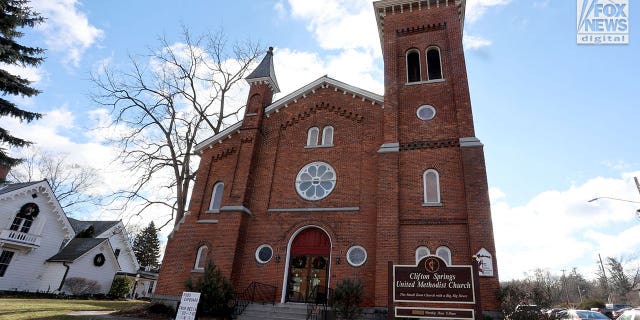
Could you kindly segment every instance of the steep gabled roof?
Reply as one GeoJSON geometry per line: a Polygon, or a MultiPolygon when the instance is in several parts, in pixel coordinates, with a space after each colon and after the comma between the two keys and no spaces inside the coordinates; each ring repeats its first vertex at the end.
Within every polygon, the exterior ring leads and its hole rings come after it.
{"type": "MultiPolygon", "coordinates": [[[[366,90],[352,86],[340,81],[331,78],[325,75],[293,92],[269,105],[265,110],[265,116],[269,117],[272,113],[277,112],[283,107],[287,108],[290,103],[295,103],[300,99],[306,98],[308,96],[315,93],[318,88],[332,88],[337,92],[342,92],[342,94],[348,94],[363,101],[370,101],[372,105],[378,105],[382,106],[384,103],[384,97],[366,90]]],[[[230,136],[239,131],[243,121],[241,121],[232,125],[221,132],[211,137],[196,145],[195,152],[199,153],[205,148],[230,136]]]]}
{"type": "Polygon", "coordinates": [[[94,227],[94,236],[99,236],[100,235],[112,227],[119,223],[119,221],[85,221],[79,220],[72,218],[68,218],[76,234],[85,230],[92,226],[94,227]]]}
{"type": "Polygon", "coordinates": [[[22,188],[37,184],[44,181],[45,180],[41,180],[41,181],[30,182],[18,183],[14,183],[5,185],[0,188],[0,195],[8,193],[17,190],[22,189],[22,188]]]}
{"type": "Polygon", "coordinates": [[[0,188],[0,201],[5,199],[19,197],[31,198],[31,194],[40,193],[49,199],[48,202],[53,208],[53,214],[57,215],[57,220],[62,224],[62,228],[65,233],[65,237],[69,239],[75,237],[75,232],[51,187],[47,180],[41,180],[41,181],[10,184],[0,188]]]}
{"type": "Polygon", "coordinates": [[[72,262],[79,258],[97,246],[109,240],[105,238],[74,238],[64,247],[58,253],[47,260],[49,262],[72,262]]]}

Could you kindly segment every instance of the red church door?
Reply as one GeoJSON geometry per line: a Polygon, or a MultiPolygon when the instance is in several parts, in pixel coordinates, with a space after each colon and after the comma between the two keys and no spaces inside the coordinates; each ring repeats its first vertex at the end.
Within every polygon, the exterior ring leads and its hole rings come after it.
{"type": "Polygon", "coordinates": [[[297,235],[293,241],[290,252],[289,269],[287,288],[287,301],[294,302],[321,302],[326,298],[328,283],[328,274],[330,259],[331,244],[329,239],[325,232],[317,228],[310,228],[304,230],[297,235]]]}

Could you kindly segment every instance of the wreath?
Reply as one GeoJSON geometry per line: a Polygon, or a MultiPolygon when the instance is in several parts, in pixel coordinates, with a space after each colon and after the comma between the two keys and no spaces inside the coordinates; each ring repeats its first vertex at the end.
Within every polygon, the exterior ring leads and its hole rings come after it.
{"type": "Polygon", "coordinates": [[[38,216],[39,212],[39,207],[34,203],[25,203],[20,209],[19,214],[21,218],[25,218],[31,220],[35,219],[38,216]]]}
{"type": "Polygon", "coordinates": [[[312,265],[314,269],[323,269],[325,268],[327,263],[325,258],[320,256],[316,256],[312,262],[312,265]]]}
{"type": "Polygon", "coordinates": [[[306,265],[306,260],[307,260],[306,256],[297,256],[293,258],[292,265],[295,268],[304,268],[306,265]]]}
{"type": "Polygon", "coordinates": [[[105,258],[104,254],[100,253],[95,256],[93,261],[94,265],[99,267],[105,264],[105,258]]]}

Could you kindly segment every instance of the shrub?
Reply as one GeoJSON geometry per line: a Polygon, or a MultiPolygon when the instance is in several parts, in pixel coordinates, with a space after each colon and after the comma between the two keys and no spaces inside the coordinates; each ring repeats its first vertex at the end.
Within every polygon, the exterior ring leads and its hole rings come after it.
{"type": "Polygon", "coordinates": [[[196,279],[195,283],[190,277],[185,284],[186,289],[193,292],[200,292],[201,294],[197,312],[198,315],[209,316],[227,316],[231,314],[232,309],[229,305],[229,301],[233,300],[233,286],[222,274],[220,269],[210,260],[204,270],[204,274],[196,279]]]}
{"type": "Polygon", "coordinates": [[[95,293],[100,290],[100,285],[97,281],[89,279],[77,277],[73,277],[65,279],[64,283],[64,287],[68,289],[73,295],[83,295],[95,293]]]}
{"type": "Polygon", "coordinates": [[[362,313],[362,308],[360,308],[360,304],[362,303],[364,290],[364,285],[360,279],[354,280],[346,278],[339,282],[334,290],[334,305],[333,307],[339,317],[343,319],[357,319],[362,313]]]}
{"type": "Polygon", "coordinates": [[[131,288],[131,284],[129,280],[125,277],[116,277],[113,281],[109,295],[110,296],[115,299],[124,299],[126,295],[130,292],[131,288]]]}

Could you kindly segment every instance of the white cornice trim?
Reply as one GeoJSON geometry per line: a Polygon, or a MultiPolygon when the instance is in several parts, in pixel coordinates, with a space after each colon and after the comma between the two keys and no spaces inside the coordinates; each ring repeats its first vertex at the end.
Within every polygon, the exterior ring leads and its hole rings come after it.
{"type": "MultiPolygon", "coordinates": [[[[310,95],[315,93],[318,88],[332,88],[336,91],[345,94],[350,94],[354,99],[357,98],[363,101],[370,101],[372,105],[378,105],[383,108],[384,102],[384,97],[366,90],[352,86],[337,80],[331,78],[325,75],[280,99],[266,107],[264,114],[268,117],[275,112],[277,113],[283,107],[288,108],[292,100],[294,103],[301,99],[306,98],[310,95]]],[[[211,148],[215,142],[222,143],[224,139],[231,138],[234,133],[238,133],[242,125],[242,120],[227,128],[221,132],[203,141],[195,146],[194,152],[200,153],[207,147],[211,148]]]]}
{"type": "Polygon", "coordinates": [[[459,139],[460,145],[460,147],[482,147],[483,145],[479,139],[475,137],[464,137],[459,139]]]}

